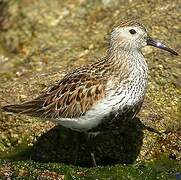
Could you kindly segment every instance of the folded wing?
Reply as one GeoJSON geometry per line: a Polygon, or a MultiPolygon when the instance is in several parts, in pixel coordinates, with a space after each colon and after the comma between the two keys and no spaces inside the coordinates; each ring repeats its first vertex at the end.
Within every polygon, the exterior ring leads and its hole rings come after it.
{"type": "Polygon", "coordinates": [[[32,116],[47,118],[74,118],[82,116],[94,105],[105,96],[105,87],[106,81],[103,77],[95,75],[94,76],[86,70],[86,71],[77,72],[77,71],[66,76],[56,85],[48,90],[44,93],[35,99],[24,103],[15,105],[11,105],[3,107],[4,110],[9,112],[25,114],[32,116]]]}

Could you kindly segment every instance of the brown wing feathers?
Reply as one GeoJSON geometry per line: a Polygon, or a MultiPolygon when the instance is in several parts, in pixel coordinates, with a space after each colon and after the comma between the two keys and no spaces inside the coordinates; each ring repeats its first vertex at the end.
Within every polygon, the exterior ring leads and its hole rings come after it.
{"type": "Polygon", "coordinates": [[[103,85],[100,85],[97,81],[97,84],[93,85],[87,82],[88,83],[76,83],[78,82],[70,84],[62,85],[58,88],[57,92],[53,92],[52,94],[49,94],[45,101],[43,108],[45,111],[46,117],[50,117],[57,118],[55,117],[70,118],[79,117],[85,114],[86,111],[91,108],[91,106],[97,102],[98,100],[104,96],[104,90],[103,85]]]}
{"type": "Polygon", "coordinates": [[[105,88],[104,84],[105,82],[103,79],[94,77],[91,78],[89,74],[80,74],[71,74],[71,76],[66,76],[63,80],[59,82],[59,84],[53,87],[48,91],[35,99],[35,100],[27,102],[17,105],[12,105],[3,107],[4,110],[11,112],[19,113],[34,116],[38,116],[48,118],[55,118],[59,117],[64,118],[70,118],[79,117],[85,114],[85,112],[91,108],[93,104],[96,104],[98,100],[102,98],[105,94],[105,88]]]}

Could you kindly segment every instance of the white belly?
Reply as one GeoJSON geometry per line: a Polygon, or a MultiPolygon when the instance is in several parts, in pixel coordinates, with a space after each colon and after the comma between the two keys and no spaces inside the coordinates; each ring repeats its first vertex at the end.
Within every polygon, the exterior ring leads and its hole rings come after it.
{"type": "Polygon", "coordinates": [[[144,72],[144,68],[146,72],[147,71],[147,67],[145,62],[145,67],[141,68],[142,67],[137,68],[133,71],[132,72],[129,77],[129,81],[121,81],[121,82],[117,88],[118,89],[112,88],[113,86],[111,82],[108,82],[107,94],[105,98],[101,100],[88,111],[85,114],[85,115],[78,118],[63,118],[57,119],[58,124],[59,124],[68,128],[79,131],[86,131],[93,128],[98,126],[103,120],[104,118],[109,116],[111,112],[118,112],[118,109],[121,113],[121,109],[122,109],[126,106],[135,106],[141,102],[142,102],[146,91],[147,81],[147,73],[144,72]]]}
{"type": "Polygon", "coordinates": [[[130,91],[126,91],[128,85],[124,86],[126,87],[122,86],[118,92],[115,90],[110,91],[106,98],[100,101],[88,111],[87,111],[85,115],[78,118],[63,118],[57,119],[58,124],[71,129],[79,131],[86,131],[93,128],[98,126],[102,121],[104,118],[109,116],[111,112],[117,112],[119,108],[119,111],[126,106],[135,106],[135,105],[143,100],[145,92],[145,88],[135,87],[136,88],[136,92],[132,93],[134,89],[130,91]]]}

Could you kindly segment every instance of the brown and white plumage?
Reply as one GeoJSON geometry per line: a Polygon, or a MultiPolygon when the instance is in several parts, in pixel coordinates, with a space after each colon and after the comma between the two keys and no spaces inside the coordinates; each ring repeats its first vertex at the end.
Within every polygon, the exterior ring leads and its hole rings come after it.
{"type": "Polygon", "coordinates": [[[141,52],[141,48],[147,45],[151,45],[168,51],[176,55],[176,52],[157,41],[155,41],[149,37],[144,26],[137,22],[133,21],[124,21],[115,26],[111,34],[110,43],[107,55],[98,62],[79,68],[71,72],[67,75],[57,84],[38,97],[31,101],[16,105],[5,106],[3,109],[7,111],[45,118],[47,118],[57,122],[61,125],[79,131],[86,131],[97,126],[112,114],[120,113],[123,118],[133,118],[138,112],[143,101],[147,85],[147,65],[141,52]]]}
{"type": "Polygon", "coordinates": [[[86,111],[87,111],[99,100],[105,96],[105,90],[106,80],[100,72],[93,72],[94,66],[99,66],[100,62],[99,64],[95,64],[91,66],[90,65],[85,67],[79,68],[75,70],[66,76],[54,86],[50,88],[44,93],[35,99],[31,101],[16,105],[5,106],[4,109],[8,111],[24,114],[27,114],[32,116],[36,116],[44,118],[76,118],[84,115],[86,111]]]}

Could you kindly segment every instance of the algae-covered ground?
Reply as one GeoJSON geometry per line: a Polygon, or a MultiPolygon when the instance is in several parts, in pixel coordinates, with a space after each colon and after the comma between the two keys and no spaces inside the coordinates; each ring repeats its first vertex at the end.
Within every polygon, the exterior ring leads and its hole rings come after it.
{"type": "MultiPolygon", "coordinates": [[[[39,119],[16,115],[10,115],[0,110],[0,178],[8,179],[136,179],[181,179],[181,139],[181,65],[180,56],[173,56],[166,52],[147,46],[143,51],[149,67],[149,81],[147,94],[141,111],[135,121],[121,126],[119,132],[105,134],[96,139],[95,144],[98,162],[103,167],[91,168],[87,167],[88,156],[85,145],[82,141],[77,167],[72,165],[74,148],[74,132],[56,126],[50,122],[44,122],[39,119]],[[151,131],[151,127],[161,133],[159,134],[151,131]]],[[[152,36],[163,41],[180,54],[180,24],[181,20],[180,11],[181,3],[177,0],[170,1],[166,0],[155,1],[97,0],[99,1],[77,0],[60,1],[56,0],[0,0],[0,106],[17,103],[32,99],[48,86],[54,83],[64,76],[71,69],[92,62],[105,55],[108,42],[108,35],[114,23],[124,19],[138,19],[145,25],[152,36]]]]}

